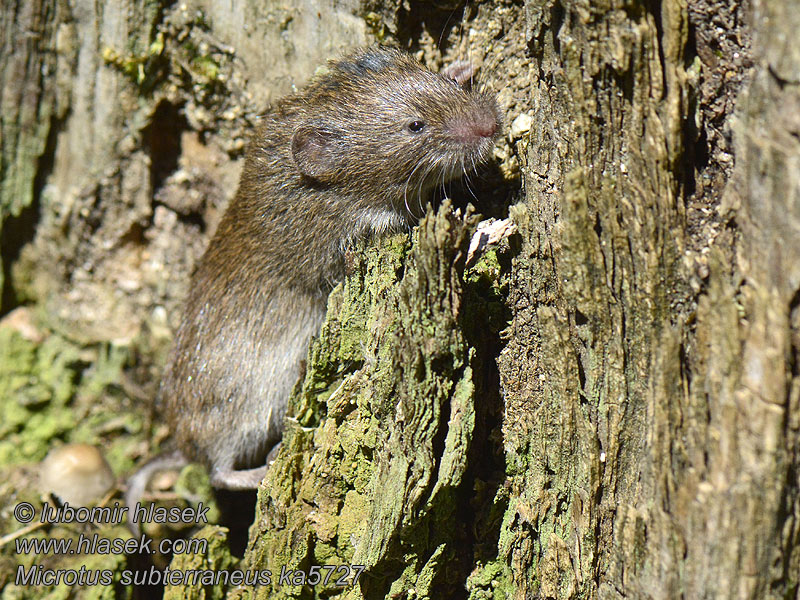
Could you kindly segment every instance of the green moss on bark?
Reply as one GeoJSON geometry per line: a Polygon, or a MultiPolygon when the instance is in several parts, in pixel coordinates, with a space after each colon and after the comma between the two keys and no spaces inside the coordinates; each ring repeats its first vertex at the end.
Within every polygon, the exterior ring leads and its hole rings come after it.
{"type": "Polygon", "coordinates": [[[471,364],[475,353],[464,337],[463,272],[469,235],[478,219],[454,213],[448,204],[423,219],[414,235],[413,246],[405,235],[394,236],[366,245],[352,256],[350,276],[330,297],[327,319],[309,354],[307,374],[292,403],[295,419],[291,421],[281,450],[260,493],[256,519],[244,564],[249,568],[268,568],[277,575],[282,568],[307,570],[314,565],[361,564],[367,568],[355,587],[278,585],[229,592],[232,597],[296,598],[317,597],[378,597],[414,588],[420,597],[447,595],[463,587],[470,569],[461,552],[471,531],[460,515],[458,493],[469,467],[469,450],[476,419],[474,374],[471,364]]]}

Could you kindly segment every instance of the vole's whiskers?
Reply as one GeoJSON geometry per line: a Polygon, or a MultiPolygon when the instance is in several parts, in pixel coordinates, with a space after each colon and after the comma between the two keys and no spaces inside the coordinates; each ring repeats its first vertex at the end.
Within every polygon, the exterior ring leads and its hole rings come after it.
{"type": "Polygon", "coordinates": [[[470,173],[465,167],[464,160],[462,156],[462,167],[464,175],[464,180],[465,186],[468,192],[473,199],[478,203],[478,198],[471,184],[470,177],[470,173]]]}
{"type": "Polygon", "coordinates": [[[424,162],[420,159],[412,170],[405,182],[403,195],[404,199],[404,205],[409,216],[414,219],[418,221],[418,217],[411,211],[408,201],[408,189],[415,172],[416,172],[423,163],[424,162]]]}
{"type": "Polygon", "coordinates": [[[421,215],[424,210],[422,203],[422,199],[423,189],[426,187],[425,184],[431,174],[431,173],[435,173],[436,167],[440,159],[438,157],[433,163],[428,165],[428,167],[422,177],[420,178],[418,187],[417,188],[417,204],[421,215]]]}
{"type": "Polygon", "coordinates": [[[452,176],[453,168],[454,164],[453,161],[453,157],[450,157],[446,166],[446,168],[442,169],[440,174],[442,195],[447,196],[448,194],[446,185],[452,176]]]}
{"type": "MultiPolygon", "coordinates": [[[[434,185],[431,187],[435,190],[437,186],[435,181],[439,180],[444,181],[447,177],[447,162],[450,158],[446,156],[437,157],[435,170],[434,177],[434,185]]],[[[443,186],[441,190],[444,192],[443,186]]],[[[440,183],[439,186],[442,186],[440,183]]]]}

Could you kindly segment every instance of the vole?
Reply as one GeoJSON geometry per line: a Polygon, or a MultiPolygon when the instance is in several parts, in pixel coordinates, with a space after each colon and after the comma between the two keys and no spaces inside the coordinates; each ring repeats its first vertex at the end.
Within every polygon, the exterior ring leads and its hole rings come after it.
{"type": "Polygon", "coordinates": [[[281,99],[261,119],[248,148],[240,184],[192,278],[191,289],[157,397],[181,453],[171,457],[176,464],[187,459],[208,465],[213,486],[239,490],[257,487],[265,473],[264,457],[280,439],[290,391],[297,380],[310,340],[322,324],[328,292],[344,275],[344,252],[359,238],[401,230],[413,219],[412,206],[424,206],[434,188],[486,161],[501,126],[495,98],[468,86],[474,71],[468,63],[457,63],[435,74],[402,50],[385,47],[360,48],[333,62],[301,92],[281,99]]]}

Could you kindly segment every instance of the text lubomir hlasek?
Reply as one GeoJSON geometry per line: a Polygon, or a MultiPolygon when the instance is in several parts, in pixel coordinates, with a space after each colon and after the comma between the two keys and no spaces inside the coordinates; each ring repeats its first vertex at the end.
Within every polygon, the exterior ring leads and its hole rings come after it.
{"type": "Polygon", "coordinates": [[[134,523],[199,523],[208,524],[207,514],[210,509],[201,502],[195,507],[180,508],[176,507],[165,508],[157,506],[153,503],[136,503],[132,514],[132,518],[128,520],[129,506],[122,506],[119,502],[115,502],[114,506],[96,507],[89,508],[85,507],[73,508],[66,502],[63,506],[57,507],[44,503],[39,520],[43,523],[121,523],[127,521],[134,523]]]}

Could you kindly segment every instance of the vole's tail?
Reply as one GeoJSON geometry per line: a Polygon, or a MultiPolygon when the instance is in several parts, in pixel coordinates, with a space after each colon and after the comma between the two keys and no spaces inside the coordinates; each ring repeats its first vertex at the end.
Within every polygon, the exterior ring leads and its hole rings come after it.
{"type": "Polygon", "coordinates": [[[180,451],[176,450],[154,456],[127,479],[127,489],[124,496],[125,503],[128,508],[128,525],[134,535],[139,536],[140,532],[138,523],[134,521],[137,505],[140,501],[150,480],[156,472],[164,470],[181,468],[189,462],[180,451]]]}

